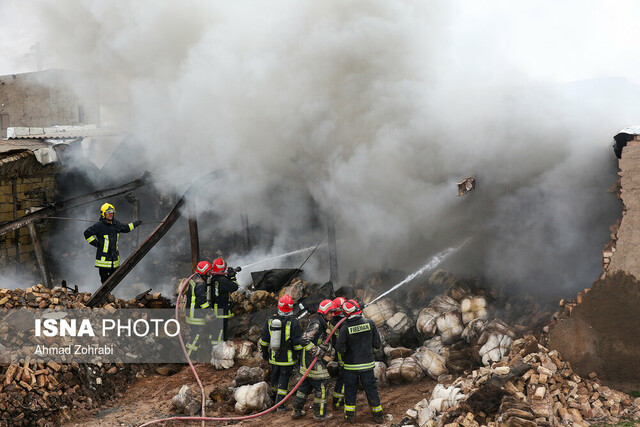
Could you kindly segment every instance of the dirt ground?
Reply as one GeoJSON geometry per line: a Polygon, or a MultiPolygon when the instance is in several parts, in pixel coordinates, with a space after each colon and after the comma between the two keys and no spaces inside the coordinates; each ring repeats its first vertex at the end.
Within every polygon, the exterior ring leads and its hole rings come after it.
{"type": "MultiPolygon", "coordinates": [[[[66,427],[93,426],[138,426],[152,420],[174,416],[183,416],[172,411],[171,400],[178,392],[183,384],[192,385],[199,390],[189,366],[185,365],[179,372],[171,376],[164,376],[152,372],[134,382],[125,389],[119,391],[118,396],[98,409],[83,413],[74,413],[74,419],[62,424],[66,427]]],[[[387,421],[384,425],[398,424],[404,417],[407,410],[424,398],[429,398],[436,383],[433,379],[423,379],[421,382],[392,386],[378,387],[384,412],[393,416],[393,420],[387,421]]],[[[292,422],[290,412],[272,412],[260,418],[223,424],[216,422],[215,425],[255,425],[266,422],[272,425],[314,426],[323,424],[330,425],[345,425],[342,411],[336,411],[330,420],[322,422],[313,419],[311,407],[312,396],[307,401],[308,408],[306,417],[292,422]]],[[[197,364],[197,371],[205,387],[205,391],[208,395],[216,385],[227,385],[231,383],[239,366],[228,370],[216,371],[210,366],[197,364]]],[[[359,391],[357,403],[357,425],[366,426],[374,426],[364,392],[359,391]]],[[[207,412],[207,416],[220,417],[235,417],[240,416],[231,410],[232,406],[217,404],[213,409],[207,412]]],[[[200,422],[177,421],[155,424],[169,426],[200,426],[200,422]]],[[[213,425],[214,421],[206,424],[213,425]]]]}

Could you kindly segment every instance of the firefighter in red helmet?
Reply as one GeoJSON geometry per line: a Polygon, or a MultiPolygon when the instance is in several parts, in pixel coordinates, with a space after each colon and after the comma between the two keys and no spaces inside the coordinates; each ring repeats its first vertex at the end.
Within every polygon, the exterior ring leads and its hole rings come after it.
{"type": "Polygon", "coordinates": [[[222,326],[220,331],[214,333],[211,339],[211,344],[215,345],[222,341],[228,340],[227,333],[227,329],[228,319],[234,316],[231,310],[231,294],[238,290],[239,286],[236,277],[236,269],[229,267],[224,259],[219,257],[213,260],[211,272],[212,276],[211,281],[211,287],[213,307],[217,318],[222,320],[222,326]]]}
{"type": "MultiPolygon", "coordinates": [[[[289,380],[295,366],[298,362],[300,349],[302,349],[301,342],[302,331],[298,319],[293,314],[293,298],[285,293],[279,300],[277,313],[269,318],[262,331],[260,345],[263,359],[271,365],[271,385],[276,395],[275,403],[280,402],[289,392],[289,380]]],[[[283,404],[276,410],[281,411],[289,409],[283,404]]]]}
{"type": "Polygon", "coordinates": [[[298,419],[305,415],[303,408],[309,394],[314,390],[313,410],[315,419],[327,419],[331,416],[327,412],[327,390],[326,383],[330,376],[323,357],[330,349],[330,344],[324,342],[328,334],[328,322],[332,316],[333,306],[333,300],[327,299],[320,302],[316,315],[311,319],[307,328],[302,337],[301,343],[303,348],[300,364],[300,372],[304,374],[314,358],[318,359],[297,391],[292,405],[294,410],[291,418],[298,419]]]}
{"type": "Polygon", "coordinates": [[[189,337],[186,346],[189,357],[199,362],[208,362],[210,353],[210,340],[209,333],[211,325],[207,325],[207,316],[208,312],[214,314],[211,310],[209,281],[210,283],[212,265],[207,261],[200,261],[197,265],[195,273],[189,281],[188,286],[185,292],[186,296],[186,306],[185,321],[189,326],[189,337]]]}
{"type": "Polygon", "coordinates": [[[349,423],[356,423],[356,400],[359,381],[362,384],[375,422],[380,423],[384,422],[382,408],[376,384],[376,378],[373,371],[375,366],[374,351],[380,350],[381,342],[379,333],[373,321],[363,318],[359,304],[353,300],[349,300],[342,305],[342,309],[347,319],[342,326],[336,342],[336,351],[342,354],[342,359],[344,363],[344,386],[345,390],[344,403],[345,420],[349,423]]]}

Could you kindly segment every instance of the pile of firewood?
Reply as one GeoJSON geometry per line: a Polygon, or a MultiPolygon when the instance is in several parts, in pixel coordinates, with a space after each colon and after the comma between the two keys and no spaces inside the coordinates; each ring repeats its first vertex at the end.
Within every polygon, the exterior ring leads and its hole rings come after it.
{"type": "MultiPolygon", "coordinates": [[[[117,395],[117,390],[143,371],[152,370],[151,365],[114,363],[81,364],[75,363],[63,364],[33,360],[28,357],[9,364],[0,364],[0,426],[43,425],[54,425],[71,420],[71,412],[76,409],[93,409],[101,402],[117,395]]],[[[86,293],[78,293],[63,287],[48,289],[40,284],[26,289],[0,289],[0,308],[10,309],[37,308],[83,309],[92,294],[86,293]]],[[[137,308],[170,307],[170,302],[158,293],[153,294],[146,292],[131,300],[119,300],[110,295],[100,307],[108,309],[125,308],[137,308]]],[[[24,333],[15,331],[7,322],[0,325],[0,332],[5,342],[26,343],[24,333]]]]}
{"type": "MultiPolygon", "coordinates": [[[[79,293],[64,287],[55,287],[52,289],[48,289],[41,284],[24,289],[0,289],[0,308],[10,309],[15,308],[53,309],[57,308],[64,309],[78,309],[87,308],[86,304],[91,297],[91,293],[79,293]]],[[[110,309],[133,308],[167,308],[172,306],[170,301],[159,293],[151,293],[147,291],[130,300],[123,300],[117,299],[110,294],[107,297],[106,301],[97,307],[110,309]]]]}
{"type": "Polygon", "coordinates": [[[504,425],[537,426],[567,425],[586,426],[597,423],[616,424],[622,419],[640,420],[640,398],[635,399],[601,384],[594,372],[587,378],[582,378],[574,372],[557,351],[550,351],[538,343],[533,336],[526,336],[514,342],[509,356],[489,367],[480,367],[466,376],[440,384],[435,388],[430,399],[424,399],[407,412],[404,424],[427,426],[445,425],[470,427],[483,425],[492,426],[504,425]]]}
{"type": "Polygon", "coordinates": [[[94,409],[100,403],[116,396],[119,389],[137,375],[149,370],[148,365],[128,364],[59,364],[54,362],[38,363],[27,360],[21,363],[0,366],[0,419],[0,426],[44,425],[56,425],[72,419],[72,411],[79,409],[94,409]]]}

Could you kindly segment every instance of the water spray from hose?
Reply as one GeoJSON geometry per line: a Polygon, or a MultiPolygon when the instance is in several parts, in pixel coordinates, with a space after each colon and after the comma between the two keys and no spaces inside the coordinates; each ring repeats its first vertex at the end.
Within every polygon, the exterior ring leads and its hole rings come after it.
{"type": "MultiPolygon", "coordinates": [[[[316,246],[312,246],[305,248],[293,251],[283,254],[279,255],[269,258],[257,261],[242,267],[242,269],[245,269],[252,266],[270,261],[281,258],[301,253],[308,251],[317,249],[319,245],[314,245],[316,246]]],[[[326,243],[322,245],[319,246],[327,245],[326,244],[326,243]]]]}
{"type": "Polygon", "coordinates": [[[426,271],[434,269],[452,254],[460,250],[463,246],[467,244],[470,239],[469,237],[460,245],[456,247],[451,247],[444,250],[440,252],[434,256],[423,266],[420,269],[406,277],[406,278],[382,294],[377,297],[366,305],[370,305],[387,295],[398,288],[409,282],[426,271]]]}

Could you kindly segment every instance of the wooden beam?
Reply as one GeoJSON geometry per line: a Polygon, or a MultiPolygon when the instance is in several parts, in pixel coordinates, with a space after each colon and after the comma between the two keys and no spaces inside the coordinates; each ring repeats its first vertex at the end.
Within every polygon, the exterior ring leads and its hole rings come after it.
{"type": "Polygon", "coordinates": [[[96,201],[112,197],[126,193],[146,184],[149,182],[149,174],[145,173],[142,177],[121,186],[115,187],[108,189],[98,191],[55,203],[50,206],[46,207],[25,215],[19,219],[9,222],[0,226],[0,235],[15,231],[25,226],[34,221],[45,218],[63,210],[96,201]]]}
{"type": "MultiPolygon", "coordinates": [[[[17,214],[18,208],[17,179],[12,179],[12,194],[13,212],[13,216],[14,222],[18,218],[17,214]]],[[[16,272],[20,273],[21,271],[20,254],[19,233],[16,229],[10,231],[15,231],[14,236],[14,244],[16,252],[16,272]]]]}
{"type": "Polygon", "coordinates": [[[246,212],[242,212],[244,213],[241,213],[241,220],[243,232],[244,249],[247,254],[251,251],[251,245],[249,228],[248,215],[246,212]]]}
{"type": "Polygon", "coordinates": [[[330,274],[330,280],[334,285],[334,289],[339,286],[339,278],[338,269],[337,252],[336,235],[335,222],[335,218],[333,214],[329,214],[327,217],[328,248],[329,252],[330,274]]]}
{"type": "Polygon", "coordinates": [[[187,204],[188,220],[190,240],[191,252],[192,268],[192,272],[195,272],[196,267],[200,259],[198,226],[197,221],[196,204],[195,199],[191,199],[187,204]]]}
{"type": "Polygon", "coordinates": [[[35,252],[39,267],[41,273],[44,286],[49,289],[53,289],[50,273],[48,269],[46,261],[39,237],[34,222],[29,222],[28,227],[35,252]]]}

